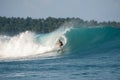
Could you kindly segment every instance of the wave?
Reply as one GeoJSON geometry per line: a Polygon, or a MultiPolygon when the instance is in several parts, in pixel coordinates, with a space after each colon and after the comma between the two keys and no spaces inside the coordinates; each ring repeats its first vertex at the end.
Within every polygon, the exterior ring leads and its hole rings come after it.
{"type": "Polygon", "coordinates": [[[59,49],[58,44],[58,40],[60,39],[63,43],[64,44],[63,49],[65,53],[70,53],[74,54],[77,53],[81,53],[84,51],[89,51],[90,54],[90,51],[94,51],[96,50],[99,52],[103,50],[104,49],[108,50],[108,51],[115,48],[116,50],[116,48],[120,49],[120,28],[111,27],[109,26],[104,26],[106,27],[100,26],[102,27],[76,27],[68,28],[62,27],[58,29],[57,30],[47,34],[38,34],[28,31],[21,33],[18,35],[12,37],[3,35],[0,36],[0,58],[20,58],[24,57],[24,58],[28,57],[39,56],[55,56],[60,54],[56,51],[59,49]]]}
{"type": "Polygon", "coordinates": [[[66,33],[66,36],[68,40],[67,47],[71,48],[69,49],[71,53],[82,53],[83,51],[86,52],[93,53],[90,51],[94,51],[97,50],[97,52],[100,52],[106,49],[106,50],[109,49],[108,51],[113,50],[111,49],[118,47],[116,48],[120,49],[120,28],[119,28],[108,26],[95,27],[97,26],[93,27],[86,27],[72,28],[70,32],[66,33]]]}
{"type": "Polygon", "coordinates": [[[18,58],[30,57],[37,56],[52,56],[56,55],[57,50],[59,49],[58,44],[58,40],[61,39],[63,41],[64,45],[67,43],[67,40],[65,36],[64,35],[67,31],[67,29],[66,29],[61,28],[53,32],[46,34],[36,34],[32,32],[28,31],[21,33],[18,35],[12,37],[3,35],[0,36],[0,58],[3,59],[9,59],[13,58],[11,59],[18,58]]]}

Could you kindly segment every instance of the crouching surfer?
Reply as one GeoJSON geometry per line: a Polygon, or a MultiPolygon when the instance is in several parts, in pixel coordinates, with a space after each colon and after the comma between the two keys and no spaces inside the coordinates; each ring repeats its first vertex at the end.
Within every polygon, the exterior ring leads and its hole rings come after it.
{"type": "Polygon", "coordinates": [[[62,48],[63,44],[61,40],[59,40],[59,47],[62,48]]]}
{"type": "Polygon", "coordinates": [[[60,39],[58,43],[60,50],[59,48],[58,52],[62,51],[63,43],[60,39]]]}

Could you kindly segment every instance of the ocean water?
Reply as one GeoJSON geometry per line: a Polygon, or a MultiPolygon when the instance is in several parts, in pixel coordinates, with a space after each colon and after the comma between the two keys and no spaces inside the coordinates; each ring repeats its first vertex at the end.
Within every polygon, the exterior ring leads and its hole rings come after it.
{"type": "Polygon", "coordinates": [[[19,34],[14,36],[0,35],[0,80],[120,80],[120,28],[113,27],[109,26],[97,26],[93,27],[81,27],[63,28],[63,27],[57,30],[47,34],[38,34],[28,31],[19,34]],[[58,52],[59,48],[58,46],[58,42],[59,38],[64,44],[62,50],[58,52]]]}

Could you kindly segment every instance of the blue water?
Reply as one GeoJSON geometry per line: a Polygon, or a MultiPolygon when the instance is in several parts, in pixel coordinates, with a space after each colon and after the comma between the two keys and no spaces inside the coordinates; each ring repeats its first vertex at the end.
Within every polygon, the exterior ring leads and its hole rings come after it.
{"type": "Polygon", "coordinates": [[[13,59],[4,60],[0,60],[0,80],[120,80],[120,28],[112,27],[108,26],[102,27],[87,27],[73,28],[64,34],[67,39],[67,43],[66,44],[63,48],[63,51],[60,53],[56,53],[60,55],[42,57],[38,57],[26,59],[21,59],[23,60],[18,59],[12,60],[13,59]]]}

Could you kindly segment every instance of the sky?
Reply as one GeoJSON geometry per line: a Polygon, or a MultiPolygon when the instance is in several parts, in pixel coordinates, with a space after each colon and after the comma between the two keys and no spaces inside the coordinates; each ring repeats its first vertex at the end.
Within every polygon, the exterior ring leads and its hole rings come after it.
{"type": "Polygon", "coordinates": [[[99,21],[115,21],[120,22],[120,0],[0,0],[0,16],[13,17],[22,17],[27,18],[25,17],[40,18],[54,17],[59,18],[74,17],[78,17],[84,20],[94,20],[92,19],[99,21]]]}

